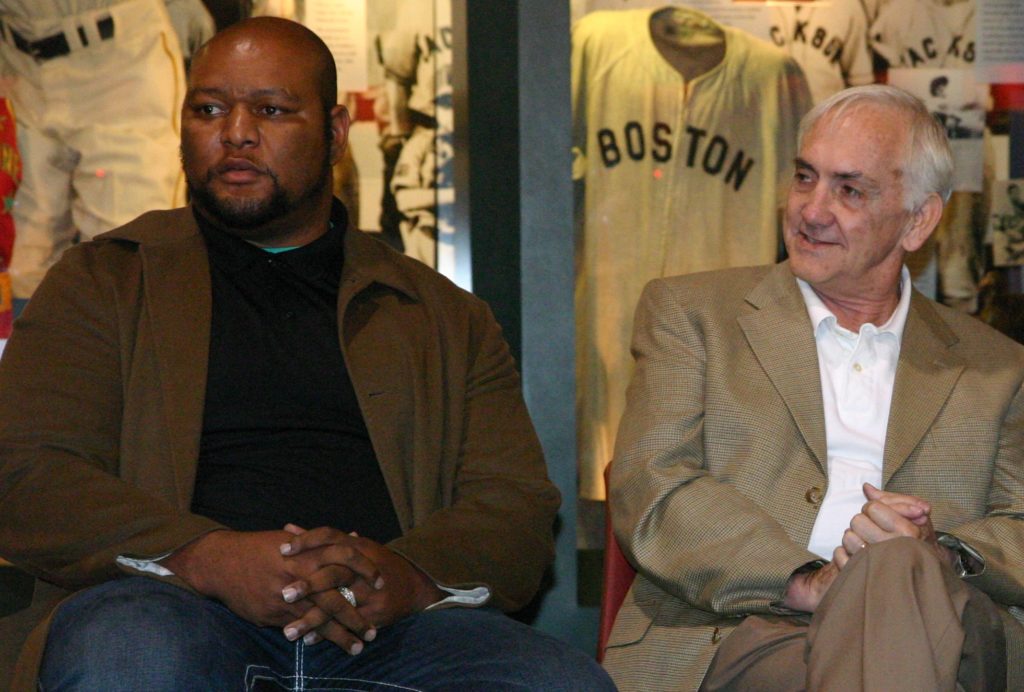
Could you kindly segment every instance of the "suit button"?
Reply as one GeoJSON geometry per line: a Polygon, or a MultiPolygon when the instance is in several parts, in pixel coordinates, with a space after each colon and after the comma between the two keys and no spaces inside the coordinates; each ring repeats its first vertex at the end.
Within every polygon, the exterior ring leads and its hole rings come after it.
{"type": "Polygon", "coordinates": [[[808,503],[818,506],[824,497],[821,489],[817,487],[811,487],[805,494],[805,498],[808,503]]]}
{"type": "Polygon", "coordinates": [[[716,627],[713,632],[711,640],[713,644],[717,644],[722,640],[721,632],[720,628],[716,627]]]}

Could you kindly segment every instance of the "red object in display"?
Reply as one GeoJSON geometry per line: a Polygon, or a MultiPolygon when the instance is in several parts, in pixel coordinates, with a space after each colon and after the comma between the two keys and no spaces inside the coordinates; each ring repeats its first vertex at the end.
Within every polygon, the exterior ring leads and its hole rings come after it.
{"type": "Polygon", "coordinates": [[[7,99],[0,97],[0,201],[2,205],[0,209],[0,261],[5,269],[10,263],[14,237],[14,226],[11,211],[15,193],[22,177],[22,167],[20,155],[17,148],[15,122],[12,107],[7,99]]]}
{"type": "Polygon", "coordinates": [[[11,212],[16,191],[22,177],[22,167],[20,155],[17,148],[15,122],[12,107],[6,98],[0,98],[0,205],[0,273],[0,339],[5,339],[10,336],[13,320],[13,304],[10,277],[8,271],[11,259],[15,233],[14,222],[11,212]]]}
{"type": "MultiPolygon", "coordinates": [[[[597,659],[600,663],[603,659],[605,646],[615,621],[617,613],[635,577],[636,572],[632,565],[627,561],[616,540],[612,529],[609,511],[606,500],[605,529],[605,549],[603,567],[603,581],[598,638],[597,659]]],[[[609,466],[604,471],[605,488],[608,488],[609,466]]]]}
{"type": "Polygon", "coordinates": [[[1024,111],[1024,84],[992,84],[990,88],[993,104],[993,111],[1024,111]]]}
{"type": "Polygon", "coordinates": [[[351,115],[353,121],[361,121],[372,122],[378,119],[375,110],[375,105],[378,95],[372,90],[370,91],[353,93],[354,103],[351,115]]]}

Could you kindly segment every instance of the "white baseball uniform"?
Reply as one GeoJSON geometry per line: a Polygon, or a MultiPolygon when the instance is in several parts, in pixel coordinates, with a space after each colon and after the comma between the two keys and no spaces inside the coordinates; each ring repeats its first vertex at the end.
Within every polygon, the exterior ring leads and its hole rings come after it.
{"type": "Polygon", "coordinates": [[[811,104],[806,81],[795,62],[774,46],[737,29],[724,27],[725,57],[718,65],[689,82],[660,55],[649,30],[652,9],[588,13],[573,27],[572,68],[574,136],[574,176],[583,186],[582,216],[578,216],[576,307],[577,333],[577,406],[581,496],[592,499],[603,498],[602,470],[612,455],[615,432],[624,407],[624,393],[632,368],[629,346],[633,312],[644,284],[654,277],[775,261],[777,255],[780,182],[791,168],[799,119],[811,104]]]}
{"type": "Polygon", "coordinates": [[[870,29],[872,47],[894,67],[906,67],[965,68],[973,65],[975,58],[975,4],[973,0],[888,0],[881,8],[870,29]]]}
{"type": "Polygon", "coordinates": [[[438,242],[449,243],[454,232],[454,148],[453,143],[454,123],[451,77],[452,55],[450,3],[405,2],[401,7],[397,29],[379,37],[380,57],[387,74],[406,91],[405,108],[414,113],[411,130],[396,163],[394,175],[388,183],[398,209],[405,216],[400,227],[405,253],[443,271],[450,268],[439,265],[438,242]]]}
{"type": "Polygon", "coordinates": [[[184,78],[181,51],[162,0],[4,0],[0,16],[3,25],[0,51],[5,73],[16,79],[10,94],[15,109],[24,173],[14,209],[16,236],[11,272],[15,296],[28,298],[47,270],[79,236],[87,238],[124,223],[147,210],[181,205],[184,189],[178,157],[179,135],[178,111],[183,94],[184,78]]]}
{"type": "MultiPolygon", "coordinates": [[[[877,12],[879,0],[806,0],[800,3],[785,2],[733,2],[729,0],[688,0],[689,5],[722,23],[747,31],[755,36],[769,41],[789,54],[801,68],[808,82],[815,103],[848,86],[871,84],[874,80],[872,60],[868,44],[869,11],[877,12]]],[[[665,0],[592,0],[574,4],[574,17],[582,16],[587,9],[615,9],[663,7],[665,0]]]]}
{"type": "Polygon", "coordinates": [[[178,38],[181,51],[184,58],[188,61],[197,49],[216,34],[216,26],[213,18],[201,0],[165,0],[167,11],[173,28],[178,38]]]}
{"type": "MultiPolygon", "coordinates": [[[[887,0],[881,5],[877,18],[870,27],[872,46],[892,67],[920,68],[967,69],[973,66],[975,58],[975,0],[887,0]]],[[[983,226],[976,220],[983,202],[982,195],[968,192],[954,192],[934,236],[938,245],[938,254],[929,260],[936,265],[944,303],[970,310],[975,306],[980,260],[973,237],[983,226]]],[[[935,247],[931,245],[922,250],[935,252],[935,247]]]]}
{"type": "Polygon", "coordinates": [[[763,36],[788,53],[800,66],[807,78],[814,102],[818,102],[846,87],[869,84],[874,81],[872,61],[868,44],[868,30],[866,14],[860,0],[833,0],[827,6],[817,7],[813,4],[777,5],[766,8],[770,18],[769,36],[763,36]]]}

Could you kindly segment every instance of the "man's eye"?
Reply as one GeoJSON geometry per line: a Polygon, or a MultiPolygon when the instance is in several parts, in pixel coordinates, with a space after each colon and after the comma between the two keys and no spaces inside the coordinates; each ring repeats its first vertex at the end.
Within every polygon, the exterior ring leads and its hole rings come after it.
{"type": "Polygon", "coordinates": [[[812,176],[808,173],[801,171],[797,171],[794,175],[794,179],[795,183],[800,184],[808,184],[812,182],[812,176]]]}
{"type": "Polygon", "coordinates": [[[841,193],[842,195],[851,199],[861,199],[863,196],[863,192],[856,188],[848,185],[841,186],[841,193]]]}
{"type": "Polygon", "coordinates": [[[220,114],[221,108],[213,104],[201,104],[195,107],[195,111],[199,114],[207,116],[220,114]]]}
{"type": "Polygon", "coordinates": [[[280,107],[273,105],[262,105],[258,110],[263,115],[270,116],[281,115],[284,111],[280,107]]]}

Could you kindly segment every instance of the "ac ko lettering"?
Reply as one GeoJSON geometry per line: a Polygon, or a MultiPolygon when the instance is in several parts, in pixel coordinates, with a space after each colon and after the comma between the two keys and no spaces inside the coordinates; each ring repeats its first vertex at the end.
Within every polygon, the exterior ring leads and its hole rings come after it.
{"type": "MultiPolygon", "coordinates": [[[[927,37],[921,40],[920,51],[912,47],[908,48],[903,60],[905,64],[914,67],[925,63],[929,60],[934,60],[940,57],[940,52],[933,37],[927,37]]],[[[975,45],[973,41],[963,42],[963,35],[954,35],[945,51],[945,55],[960,59],[967,63],[973,63],[975,55],[975,45]]]]}

